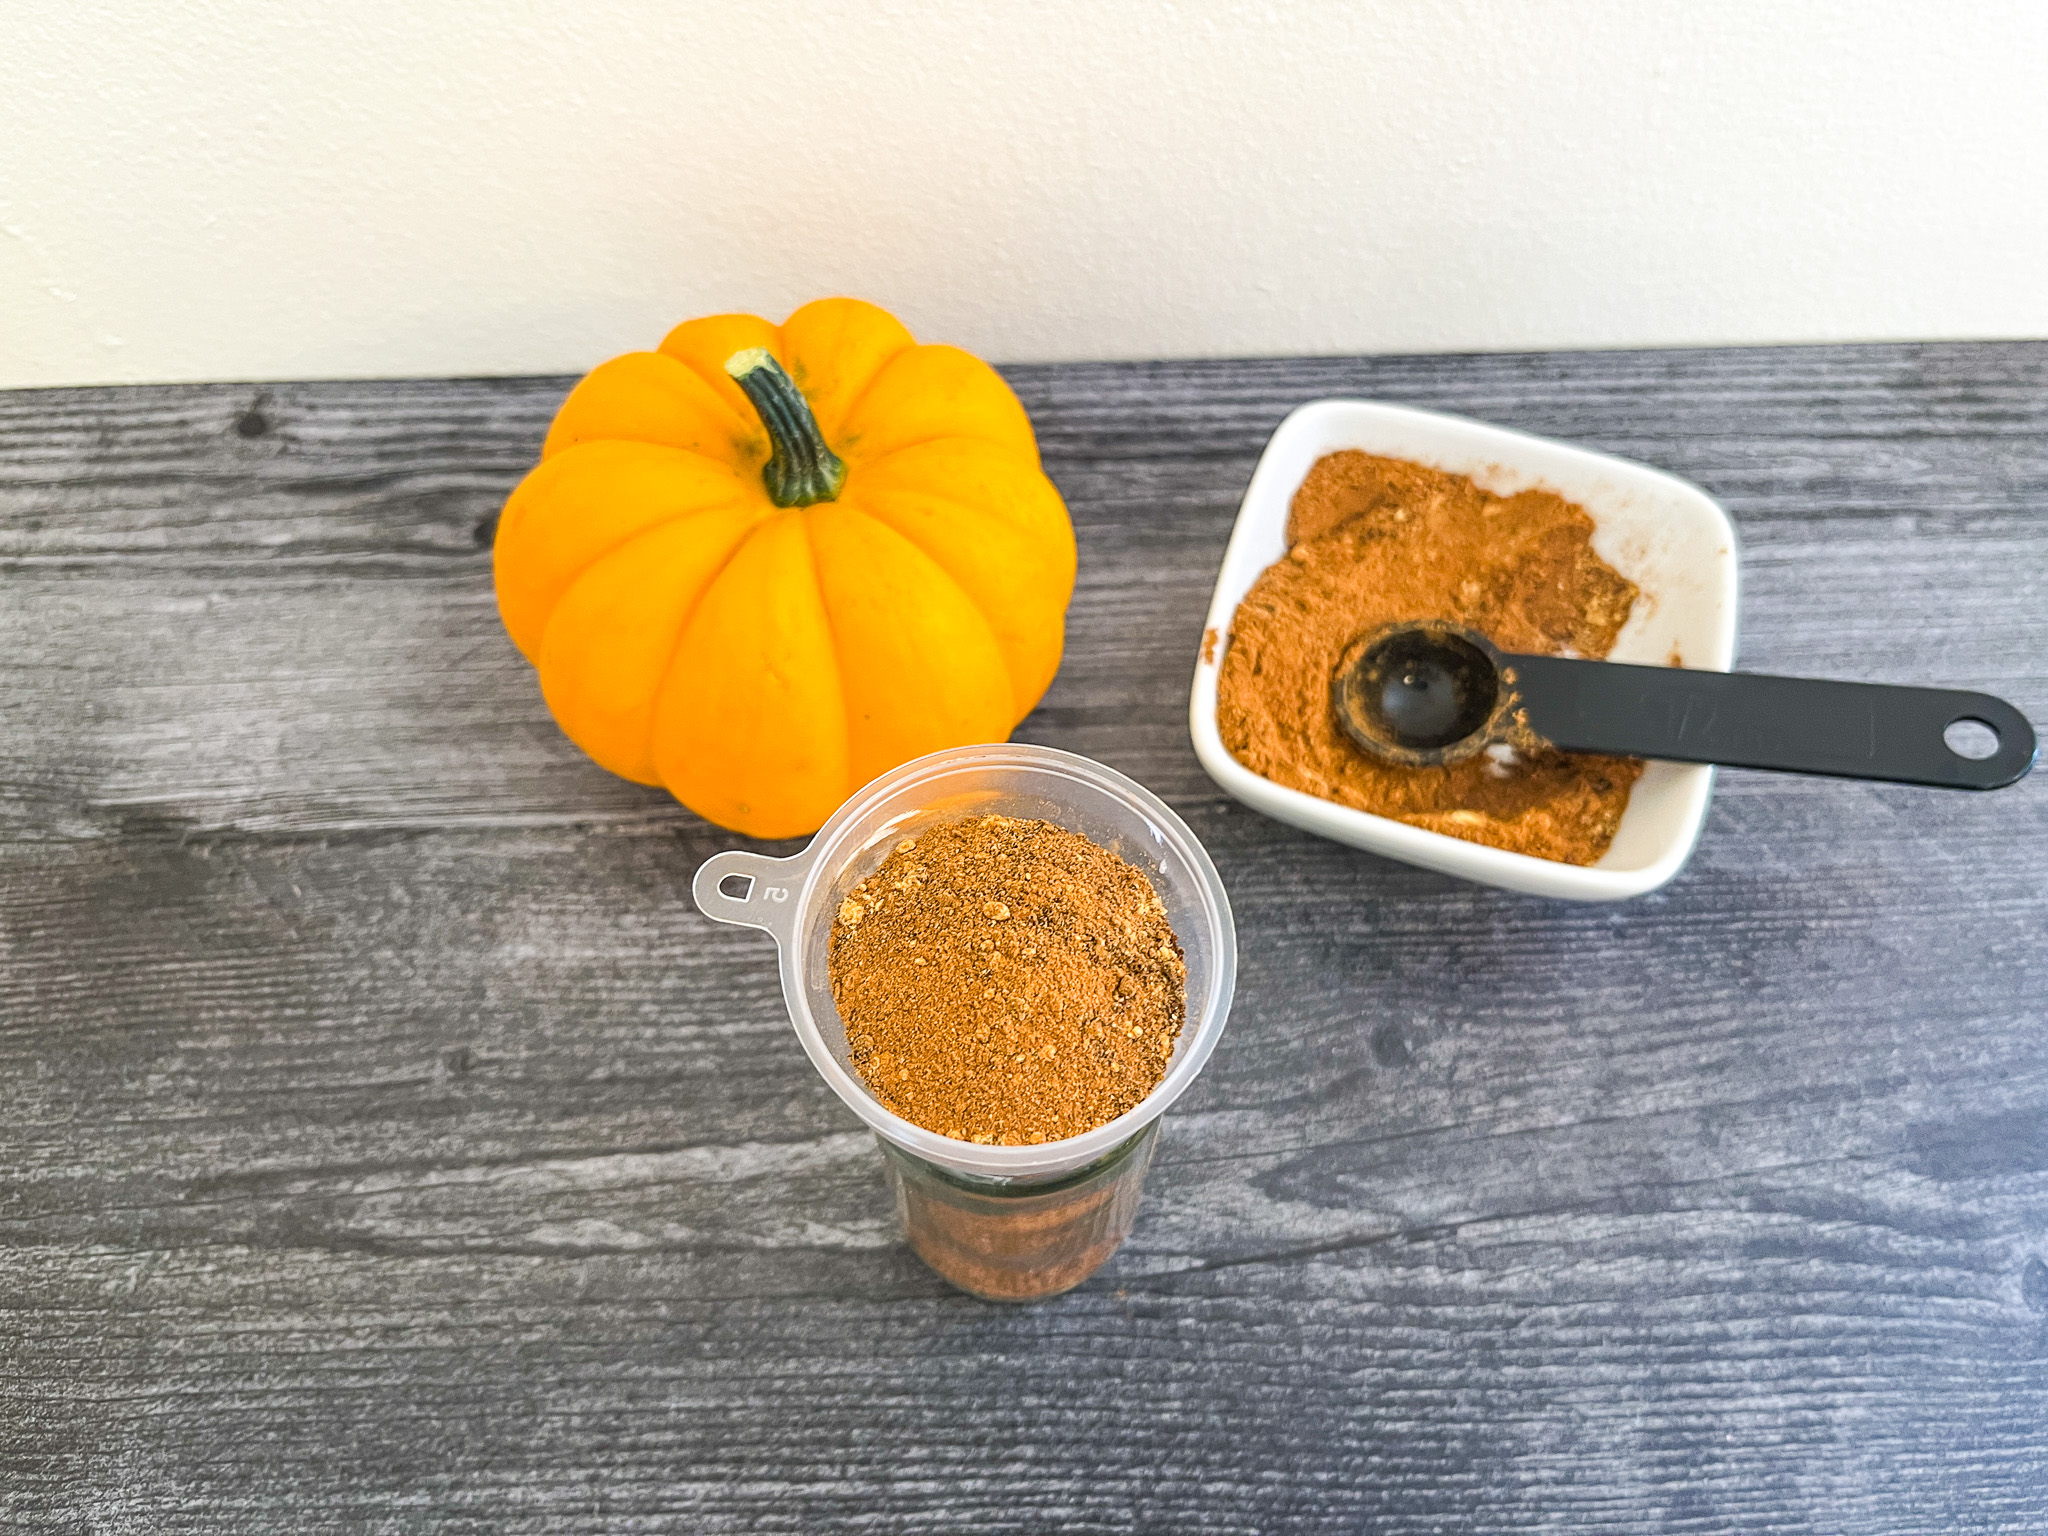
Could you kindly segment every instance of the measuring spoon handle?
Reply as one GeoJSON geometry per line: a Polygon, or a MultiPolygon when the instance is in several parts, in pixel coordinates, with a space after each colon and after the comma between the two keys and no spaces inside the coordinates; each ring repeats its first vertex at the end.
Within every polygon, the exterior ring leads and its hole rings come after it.
{"type": "Polygon", "coordinates": [[[1506,654],[1499,661],[1533,732],[1564,750],[1978,790],[2001,788],[2022,778],[2033,766],[2037,738],[2025,715],[2004,700],[1981,693],[1506,654]],[[1998,748],[1987,758],[1966,758],[1949,747],[1943,733],[1958,720],[1977,720],[1997,734],[1998,748]]]}

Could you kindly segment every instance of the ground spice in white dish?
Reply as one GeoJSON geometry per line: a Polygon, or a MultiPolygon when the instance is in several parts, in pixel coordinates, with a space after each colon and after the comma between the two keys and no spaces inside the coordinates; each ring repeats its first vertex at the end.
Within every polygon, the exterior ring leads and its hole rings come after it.
{"type": "Polygon", "coordinates": [[[1217,725],[1224,744],[1241,763],[1267,779],[1331,801],[1478,843],[1570,864],[1593,865],[1607,852],[1643,765],[1635,760],[1498,746],[1458,764],[1415,768],[1384,764],[1357,747],[1334,721],[1330,701],[1331,672],[1353,638],[1386,623],[1446,619],[1480,632],[1503,651],[1599,658],[1607,656],[1630,613],[1639,590],[1592,551],[1593,521],[1583,507],[1541,489],[1500,497],[1465,477],[1412,462],[1345,450],[1315,463],[1291,504],[1287,554],[1259,576],[1237,608],[1218,679],[1217,725]]]}

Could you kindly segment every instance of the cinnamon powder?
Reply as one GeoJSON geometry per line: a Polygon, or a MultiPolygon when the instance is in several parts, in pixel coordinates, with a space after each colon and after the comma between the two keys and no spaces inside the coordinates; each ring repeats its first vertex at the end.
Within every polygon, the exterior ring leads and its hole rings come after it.
{"type": "Polygon", "coordinates": [[[1494,746],[1472,759],[1441,767],[1409,768],[1380,763],[1353,744],[1331,716],[1329,679],[1346,645],[1362,632],[1391,622],[1444,618],[1476,630],[1505,652],[1606,657],[1629,615],[1639,590],[1592,551],[1593,521],[1583,508],[1545,490],[1499,497],[1464,477],[1408,461],[1344,450],[1314,464],[1290,507],[1287,555],[1261,574],[1238,607],[1219,677],[1217,719],[1222,740],[1236,758],[1261,776],[1325,799],[1479,843],[1567,863],[1590,865],[1606,854],[1643,764],[1636,760],[1494,746]]]}
{"type": "Polygon", "coordinates": [[[828,972],[855,1069],[882,1104],[911,1122],[954,1139],[1008,1145],[1031,1144],[1083,1134],[1136,1106],[1162,1078],[1184,1021],[1186,976],[1183,954],[1156,892],[1141,872],[1085,837],[1047,822],[990,815],[941,826],[900,842],[881,866],[843,899],[833,925],[828,972]]]}

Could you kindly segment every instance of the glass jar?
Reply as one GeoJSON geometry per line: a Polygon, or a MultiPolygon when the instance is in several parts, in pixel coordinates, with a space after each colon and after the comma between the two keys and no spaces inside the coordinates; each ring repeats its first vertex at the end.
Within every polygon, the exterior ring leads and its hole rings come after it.
{"type": "Polygon", "coordinates": [[[1160,1128],[1156,1121],[1097,1161],[1045,1182],[1022,1182],[959,1173],[911,1154],[879,1138],[899,1220],[910,1246],[928,1266],[959,1289],[989,1301],[1023,1302],[1060,1294],[1087,1279],[1111,1257],[1131,1230],[1160,1128]]]}

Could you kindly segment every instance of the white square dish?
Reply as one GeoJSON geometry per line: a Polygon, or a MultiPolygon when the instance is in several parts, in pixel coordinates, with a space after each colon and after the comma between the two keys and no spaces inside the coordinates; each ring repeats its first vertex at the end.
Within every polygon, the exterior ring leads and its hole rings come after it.
{"type": "Polygon", "coordinates": [[[1594,551],[1639,587],[1640,596],[1610,655],[1616,661],[1665,665],[1675,653],[1689,668],[1728,671],[1734,664],[1739,590],[1737,540],[1725,510],[1699,487],[1647,466],[1544,438],[1457,417],[1375,402],[1324,399],[1298,407],[1277,428],[1255,468],[1219,572],[1191,690],[1190,725],[1197,756],[1213,779],[1233,797],[1277,820],[1387,857],[1497,887],[1543,896],[1588,901],[1624,899],[1652,891],[1674,877],[1689,858],[1708,813],[1714,771],[1711,767],[1652,761],[1634,787],[1612,846],[1599,863],[1585,868],[1492,848],[1340,805],[1275,783],[1239,764],[1221,742],[1216,721],[1217,681],[1237,606],[1258,575],[1286,553],[1285,531],[1292,497],[1317,458],[1346,448],[1416,461],[1470,478],[1497,495],[1541,487],[1582,505],[1595,522],[1594,551]]]}

